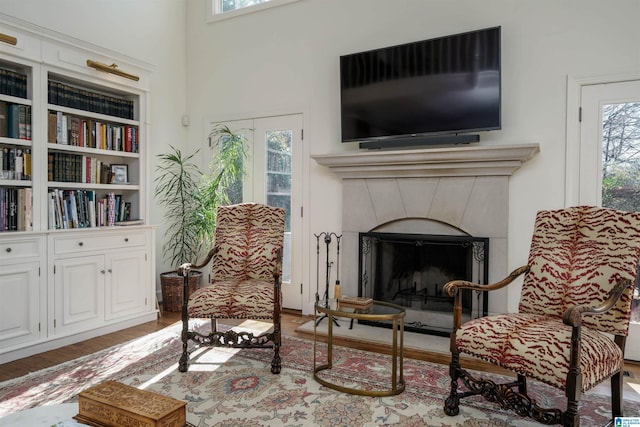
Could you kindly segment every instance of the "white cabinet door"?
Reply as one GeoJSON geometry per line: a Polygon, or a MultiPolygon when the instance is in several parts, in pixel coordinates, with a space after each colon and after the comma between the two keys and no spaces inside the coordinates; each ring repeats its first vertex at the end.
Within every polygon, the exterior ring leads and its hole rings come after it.
{"type": "Polygon", "coordinates": [[[107,273],[106,294],[106,319],[109,320],[146,311],[149,307],[148,282],[149,278],[146,252],[142,250],[106,254],[107,273]]]}
{"type": "Polygon", "coordinates": [[[39,270],[40,266],[38,261],[13,265],[5,265],[0,268],[0,322],[0,348],[3,348],[40,339],[40,285],[39,270]]]}
{"type": "Polygon", "coordinates": [[[54,309],[54,334],[64,334],[85,331],[94,326],[102,326],[104,319],[104,300],[105,272],[104,255],[95,255],[91,256],[80,256],[76,258],[60,259],[55,262],[54,309]]]}

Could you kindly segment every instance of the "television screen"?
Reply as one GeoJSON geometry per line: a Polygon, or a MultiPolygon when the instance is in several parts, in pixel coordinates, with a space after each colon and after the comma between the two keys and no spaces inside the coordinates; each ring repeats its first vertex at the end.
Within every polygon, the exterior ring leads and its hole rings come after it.
{"type": "Polygon", "coordinates": [[[454,134],[476,131],[501,129],[501,94],[500,27],[496,27],[347,55],[340,58],[342,142],[369,141],[441,134],[454,134]]]}

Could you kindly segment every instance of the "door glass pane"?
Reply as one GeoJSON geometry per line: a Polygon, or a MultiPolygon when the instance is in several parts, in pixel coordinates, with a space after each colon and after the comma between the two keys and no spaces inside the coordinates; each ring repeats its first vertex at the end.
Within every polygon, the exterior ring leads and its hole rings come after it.
{"type": "Polygon", "coordinates": [[[255,5],[267,2],[268,0],[221,0],[222,12],[227,12],[255,5]]]}
{"type": "MultiPolygon", "coordinates": [[[[226,187],[226,191],[228,199],[230,204],[234,204],[241,203],[243,198],[243,181],[242,176],[227,183],[226,187]]],[[[245,167],[244,162],[244,156],[235,156],[236,158],[234,162],[236,170],[244,170],[245,167]]],[[[225,147],[229,144],[233,143],[227,139],[222,140],[223,147],[225,147]]],[[[241,136],[245,139],[244,135],[241,136]]]]}
{"type": "MultiPolygon", "coordinates": [[[[603,106],[602,119],[602,206],[627,211],[640,211],[640,102],[609,104],[603,106]]],[[[640,289],[636,287],[633,299],[631,321],[640,322],[640,289]]]]}
{"type": "Polygon", "coordinates": [[[275,130],[266,132],[266,203],[270,206],[285,208],[285,228],[283,262],[283,275],[282,280],[286,282],[290,282],[291,272],[290,258],[291,250],[291,181],[292,175],[291,160],[292,130],[275,130]]]}

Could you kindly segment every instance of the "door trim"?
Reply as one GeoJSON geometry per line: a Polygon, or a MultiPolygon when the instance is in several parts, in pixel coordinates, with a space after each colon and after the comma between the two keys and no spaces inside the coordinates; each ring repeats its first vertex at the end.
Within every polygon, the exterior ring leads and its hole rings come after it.
{"type": "Polygon", "coordinates": [[[585,77],[576,77],[571,75],[567,75],[567,99],[566,122],[566,141],[565,164],[565,198],[564,203],[565,207],[578,205],[579,201],[580,152],[581,138],[579,115],[579,109],[581,105],[581,94],[583,86],[604,84],[611,83],[618,83],[628,81],[640,80],[640,73],[631,73],[627,74],[608,75],[585,77]]]}

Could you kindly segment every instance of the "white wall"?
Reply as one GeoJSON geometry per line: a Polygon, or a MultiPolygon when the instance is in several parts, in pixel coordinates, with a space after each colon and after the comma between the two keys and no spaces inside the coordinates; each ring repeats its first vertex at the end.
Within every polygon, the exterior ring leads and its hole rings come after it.
{"type": "MultiPolygon", "coordinates": [[[[498,25],[502,26],[503,104],[502,130],[481,134],[481,144],[539,143],[542,151],[515,173],[510,184],[509,241],[509,269],[521,266],[526,260],[535,212],[540,209],[564,207],[566,100],[566,75],[589,76],[636,72],[640,69],[639,53],[640,27],[636,22],[640,12],[640,2],[633,0],[606,2],[595,0],[394,0],[304,0],[268,10],[210,24],[205,23],[205,0],[190,0],[187,5],[187,105],[193,124],[189,130],[189,141],[196,146],[204,141],[203,122],[208,118],[225,119],[284,112],[304,112],[306,155],[352,150],[358,147],[340,143],[338,57],[343,54],[498,25]]],[[[341,231],[341,191],[338,179],[309,159],[306,185],[307,236],[324,231],[341,231]]],[[[305,264],[305,284],[315,292],[315,263],[305,264]]],[[[307,238],[308,260],[315,258],[315,240],[307,238]]],[[[509,298],[509,309],[515,309],[520,289],[514,289],[509,298]]]]}
{"type": "MultiPolygon", "coordinates": [[[[180,147],[186,145],[186,130],[181,124],[181,116],[186,113],[185,75],[186,59],[185,43],[185,2],[174,0],[0,0],[0,12],[48,29],[62,33],[73,37],[152,64],[150,122],[151,138],[150,156],[154,161],[158,153],[166,152],[169,144],[180,147]]],[[[162,259],[162,235],[165,229],[160,225],[157,231],[156,270],[159,274],[170,269],[162,259]]],[[[150,224],[161,224],[162,212],[152,201],[150,224]]],[[[150,169],[153,181],[154,171],[153,164],[150,169]]],[[[156,288],[160,289],[158,277],[156,288]]],[[[152,192],[155,187],[152,180],[152,192]]]]}
{"type": "MultiPolygon", "coordinates": [[[[198,147],[205,141],[203,124],[208,118],[225,119],[285,112],[304,112],[306,158],[309,176],[305,183],[306,236],[323,231],[340,231],[341,199],[339,180],[309,159],[309,155],[358,149],[353,145],[340,144],[339,116],[338,57],[342,54],[497,25],[503,26],[503,130],[481,134],[482,144],[540,143],[541,152],[511,177],[509,225],[509,269],[525,263],[534,215],[538,209],[564,206],[566,95],[566,75],[581,77],[639,72],[640,68],[640,27],[636,22],[640,12],[638,0],[603,2],[599,0],[516,0],[305,0],[211,24],[205,23],[205,0],[0,0],[1,12],[154,64],[152,79],[151,133],[153,157],[171,145],[198,147]],[[192,124],[184,129],[179,121],[188,112],[192,124]]],[[[315,242],[306,238],[305,284],[315,286],[315,242]]],[[[168,269],[161,256],[161,238],[158,239],[157,272],[168,269]]],[[[159,224],[163,214],[154,205],[150,222],[159,224]]],[[[510,309],[516,307],[518,291],[510,299],[510,309]]]]}

